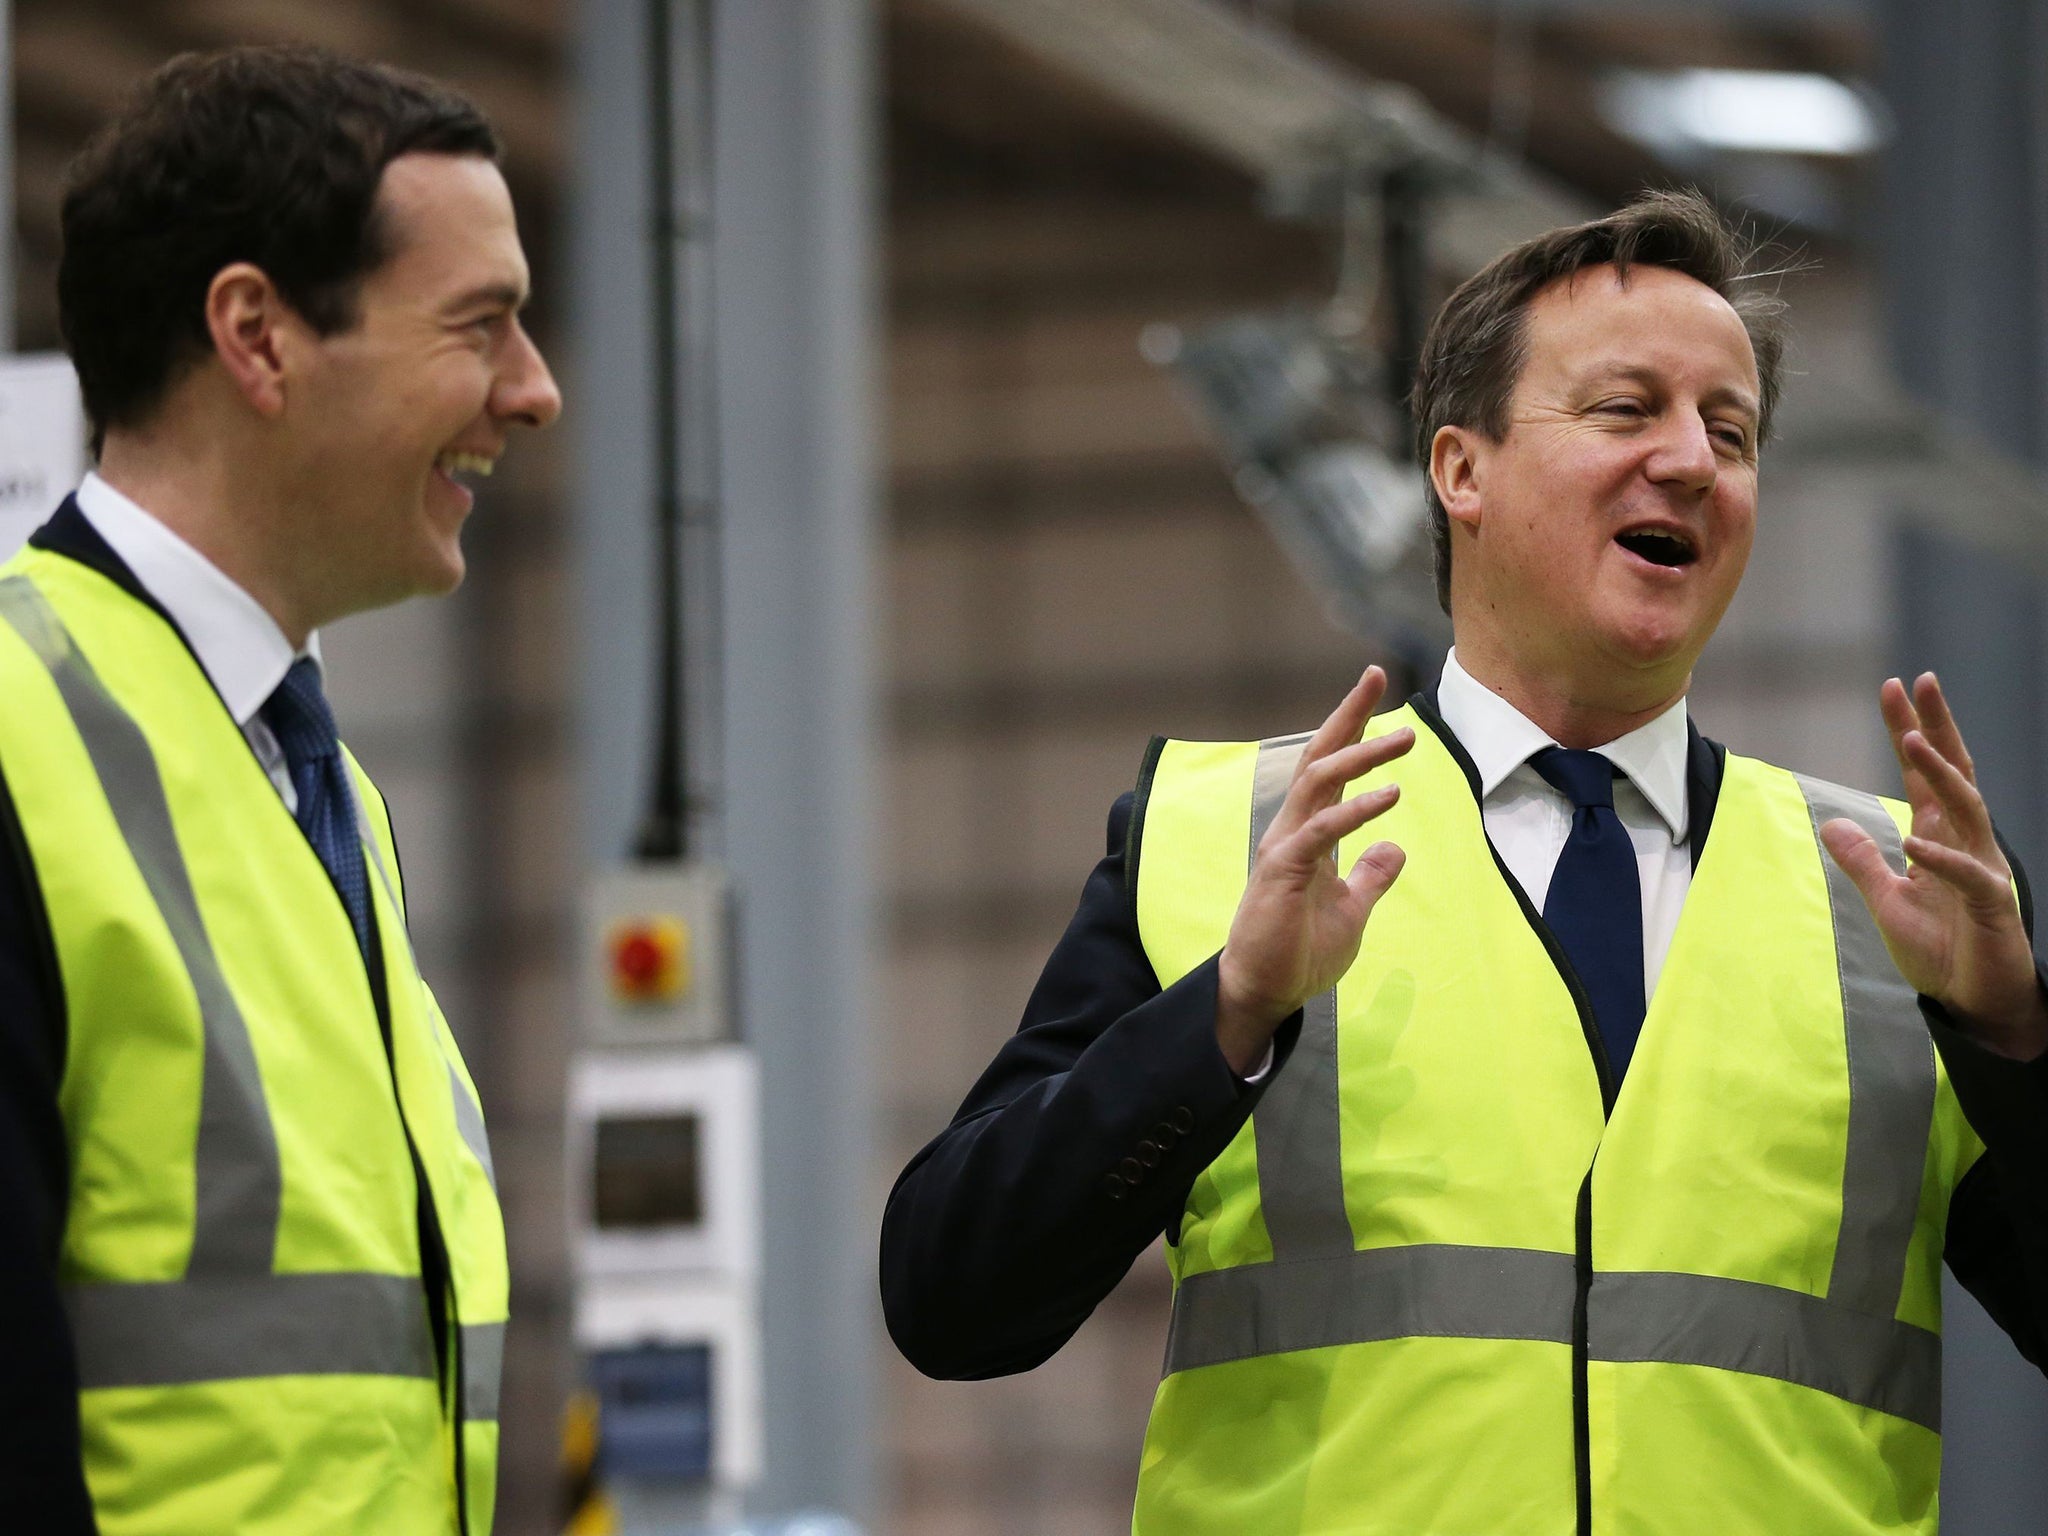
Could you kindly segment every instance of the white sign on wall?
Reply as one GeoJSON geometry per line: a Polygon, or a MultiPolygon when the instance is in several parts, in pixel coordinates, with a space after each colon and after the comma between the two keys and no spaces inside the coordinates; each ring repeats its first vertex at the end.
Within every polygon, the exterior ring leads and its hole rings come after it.
{"type": "Polygon", "coordinates": [[[76,376],[69,359],[59,352],[0,357],[0,560],[12,555],[78,483],[87,468],[86,429],[76,376]]]}

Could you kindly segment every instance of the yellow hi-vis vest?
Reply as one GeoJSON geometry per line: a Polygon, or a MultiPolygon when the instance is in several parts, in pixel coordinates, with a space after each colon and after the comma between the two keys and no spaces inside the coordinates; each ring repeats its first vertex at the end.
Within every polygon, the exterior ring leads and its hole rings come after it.
{"type": "MultiPolygon", "coordinates": [[[[1956,1104],[1917,1008],[1855,890],[1818,847],[1817,825],[1846,814],[1877,835],[1898,868],[1904,807],[1730,755],[1705,846],[1624,1082],[1615,1094],[1582,991],[1556,942],[1491,849],[1468,768],[1412,707],[1374,722],[1374,732],[1414,724],[1415,749],[1378,776],[1401,784],[1399,804],[1339,848],[1341,868],[1381,837],[1409,851],[1404,873],[1373,913],[1359,957],[1335,989],[1309,1002],[1298,1042],[1238,1136],[1195,1182],[1169,1254],[1176,1289],[1167,1358],[1146,1438],[1133,1528],[1143,1536],[1825,1536],[1935,1531],[1940,1453],[1940,1270],[1950,1193],[1983,1149],[1956,1104]]],[[[1164,985],[1215,955],[1306,738],[1242,744],[1164,743],[1155,751],[1138,827],[1137,910],[1142,941],[1164,985]]]]}
{"type": "Polygon", "coordinates": [[[60,1099],[72,1167],[60,1274],[76,1342],[85,1473],[102,1536],[485,1536],[492,1522],[507,1271],[502,1225],[476,1092],[410,950],[387,811],[352,757],[385,984],[374,984],[331,880],[195,659],[164,618],[82,563],[31,548],[0,567],[0,762],[48,916],[68,1036],[60,1099]]]}

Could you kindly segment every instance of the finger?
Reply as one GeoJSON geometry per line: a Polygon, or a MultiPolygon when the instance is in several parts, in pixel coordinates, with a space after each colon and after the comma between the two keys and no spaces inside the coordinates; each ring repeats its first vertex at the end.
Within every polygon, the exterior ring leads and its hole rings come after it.
{"type": "Polygon", "coordinates": [[[1358,681],[1309,740],[1296,767],[1297,777],[1308,767],[1333,751],[1357,742],[1386,690],[1387,681],[1385,671],[1376,664],[1367,667],[1358,681]]]}
{"type": "Polygon", "coordinates": [[[1924,868],[1958,892],[1970,906],[1986,913],[1997,913],[2016,909],[2009,876],[1991,868],[1982,861],[1963,851],[1929,839],[1909,836],[1904,841],[1905,851],[1914,864],[1924,868]]]}
{"type": "Polygon", "coordinates": [[[1974,764],[1936,675],[1930,671],[1922,674],[1914,683],[1913,700],[1920,722],[1920,728],[1938,752],[1958,769],[1971,783],[1975,783],[1974,764]]]}
{"type": "Polygon", "coordinates": [[[1363,904],[1365,916],[1369,916],[1373,908],[1395,881],[1405,864],[1405,851],[1392,842],[1381,841],[1372,844],[1360,854],[1346,878],[1346,883],[1354,896],[1363,904]]]}
{"type": "Polygon", "coordinates": [[[1914,771],[1903,746],[1905,735],[1920,726],[1918,714],[1903,682],[1897,677],[1887,678],[1880,688],[1880,708],[1901,772],[1909,775],[1914,771]]]}
{"type": "Polygon", "coordinates": [[[1337,750],[1299,773],[1289,788],[1266,836],[1289,837],[1315,813],[1335,803],[1349,784],[1405,754],[1414,744],[1415,737],[1413,729],[1405,727],[1337,750]]]}
{"type": "Polygon", "coordinates": [[[1282,840],[1273,851],[1284,869],[1298,875],[1331,858],[1341,840],[1387,810],[1399,798],[1398,784],[1386,784],[1341,801],[1320,811],[1310,818],[1292,835],[1282,840]]]}
{"type": "Polygon", "coordinates": [[[1867,831],[1849,819],[1839,818],[1826,823],[1819,829],[1821,840],[1828,853],[1854,884],[1868,907],[1875,913],[1894,885],[1902,878],[1894,873],[1876,842],[1867,831]]]}
{"type": "Polygon", "coordinates": [[[2002,855],[1998,855],[1987,808],[1979,791],[1955,764],[1939,753],[1923,732],[1916,730],[1906,734],[1904,744],[1909,759],[1926,782],[1941,807],[1956,844],[1978,855],[1997,858],[2002,863],[2002,855]]]}
{"type": "Polygon", "coordinates": [[[1880,707],[1901,775],[1904,796],[1914,809],[1916,825],[1923,825],[1924,819],[1938,814],[1939,804],[1923,776],[1914,765],[1905,746],[1905,736],[1920,727],[1919,716],[1905,685],[1898,677],[1886,679],[1880,690],[1880,707]]]}

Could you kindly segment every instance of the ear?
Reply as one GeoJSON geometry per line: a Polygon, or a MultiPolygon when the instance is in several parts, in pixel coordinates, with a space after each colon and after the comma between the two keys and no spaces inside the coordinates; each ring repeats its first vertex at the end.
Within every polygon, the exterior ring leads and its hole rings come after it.
{"type": "Polygon", "coordinates": [[[205,299],[205,319],[216,356],[238,392],[253,409],[266,418],[275,418],[285,407],[285,382],[293,337],[285,333],[304,325],[260,267],[239,261],[223,268],[211,281],[205,299]]]}
{"type": "Polygon", "coordinates": [[[1478,435],[1467,428],[1447,424],[1439,429],[1432,440],[1428,468],[1434,487],[1449,519],[1470,529],[1477,529],[1481,514],[1480,463],[1479,454],[1481,445],[1478,435]]]}

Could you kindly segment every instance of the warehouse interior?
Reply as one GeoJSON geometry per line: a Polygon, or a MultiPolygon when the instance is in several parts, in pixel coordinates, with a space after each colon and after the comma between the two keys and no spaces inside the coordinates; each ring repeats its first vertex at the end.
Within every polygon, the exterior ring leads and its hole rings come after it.
{"type": "MultiPolygon", "coordinates": [[[[740,1032],[760,1060],[760,1351],[764,1458],[748,1512],[834,1511],[878,1536],[1091,1536],[1126,1530],[1170,1302],[1166,1266],[1150,1254],[1052,1363],[996,1383],[929,1382],[889,1348],[875,1298],[875,1226],[895,1172],[940,1128],[1015,1021],[1152,735],[1245,740],[1313,726],[1369,659],[1426,683],[1442,648],[1408,547],[1358,575],[1257,500],[1241,444],[1184,359],[1232,323],[1388,351],[1385,170],[1421,145],[1465,170],[1417,202],[1419,292],[1431,306],[1485,257],[1532,230],[1656,186],[1698,186],[1774,240],[1794,336],[1780,439],[1765,452],[1757,556],[1692,694],[1695,719],[1730,746],[1847,782],[1891,789],[1875,685],[1892,670],[1938,667],[1971,730],[1986,793],[2023,861],[2048,869],[2048,585],[2048,9],[2019,0],[1093,0],[718,0],[708,11],[709,328],[691,332],[714,405],[710,528],[685,547],[694,833],[737,890],[740,1032]],[[1842,136],[1782,145],[1657,116],[1705,77],[1833,81],[1842,136]],[[1266,59],[1274,112],[1315,112],[1318,89],[1396,126],[1372,149],[1261,160],[1254,118],[1200,73],[1266,59]]],[[[514,1269],[499,1531],[527,1536],[563,1530],[562,1414],[580,1379],[564,1089],[580,1042],[587,883],[626,858],[648,778],[656,647],[648,179],[642,0],[11,0],[14,348],[55,349],[54,263],[64,165],[137,79],[180,50],[298,39],[428,72],[471,94],[496,124],[538,291],[529,324],[565,385],[564,425],[509,454],[466,534],[471,575],[455,598],[347,620],[328,640],[341,729],[385,790],[405,852],[418,952],[471,1061],[492,1133],[514,1269]]],[[[1962,1536],[2020,1536],[2048,1521],[2048,1386],[1959,1291],[1950,1298],[1945,1528],[1962,1536]]]]}

